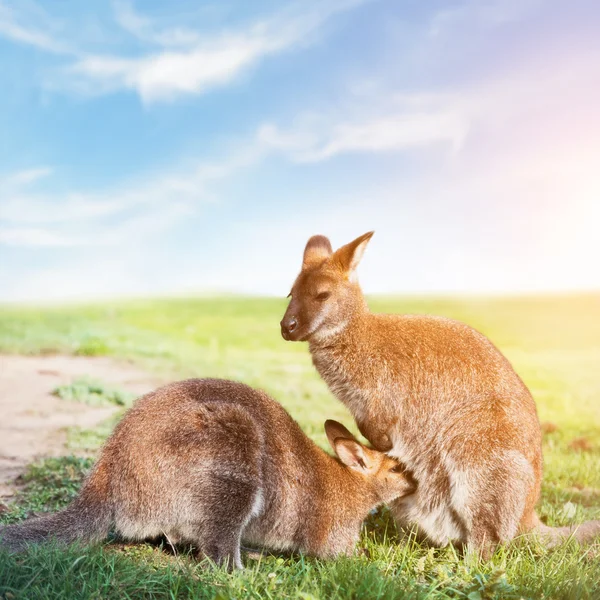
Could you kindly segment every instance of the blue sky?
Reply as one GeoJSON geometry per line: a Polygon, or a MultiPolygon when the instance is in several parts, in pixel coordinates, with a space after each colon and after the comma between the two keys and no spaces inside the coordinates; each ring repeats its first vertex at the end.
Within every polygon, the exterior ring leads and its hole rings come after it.
{"type": "Polygon", "coordinates": [[[377,230],[361,266],[361,282],[367,292],[501,293],[600,288],[600,35],[600,6],[594,1],[493,0],[478,2],[431,2],[388,0],[218,1],[0,1],[0,301],[48,300],[226,291],[286,295],[300,265],[303,246],[310,234],[324,233],[338,246],[371,229],[377,230]]]}

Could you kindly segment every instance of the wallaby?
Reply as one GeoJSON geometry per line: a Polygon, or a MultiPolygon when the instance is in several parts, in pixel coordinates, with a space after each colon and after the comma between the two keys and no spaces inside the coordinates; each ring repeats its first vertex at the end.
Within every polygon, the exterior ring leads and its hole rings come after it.
{"type": "Polygon", "coordinates": [[[32,543],[54,540],[67,543],[101,541],[112,529],[126,540],[145,540],[164,535],[171,544],[188,542],[216,563],[241,568],[240,542],[281,550],[296,550],[321,557],[333,557],[342,553],[351,553],[359,537],[362,522],[374,507],[415,491],[416,482],[400,462],[359,443],[342,424],[326,420],[325,429],[329,442],[340,460],[332,457],[310,440],[280,404],[263,392],[232,381],[209,379],[193,379],[164,386],[139,399],[121,420],[103,448],[77,498],[64,511],[0,528],[0,545],[16,551],[32,543]]]}
{"type": "Polygon", "coordinates": [[[551,543],[572,535],[583,541],[600,533],[600,521],[590,521],[577,528],[551,528],[541,524],[533,508],[539,499],[542,476],[541,434],[534,399],[509,362],[487,338],[464,323],[433,316],[373,314],[369,310],[356,278],[356,269],[373,232],[367,233],[334,252],[327,237],[313,236],[305,248],[301,272],[292,287],[290,301],[280,326],[284,340],[307,341],[314,365],[337,398],[349,408],[364,436],[380,451],[385,451],[408,466],[419,484],[416,492],[393,503],[393,512],[400,525],[413,525],[434,544],[461,543],[487,557],[499,543],[513,539],[520,532],[537,531],[551,543]]]}

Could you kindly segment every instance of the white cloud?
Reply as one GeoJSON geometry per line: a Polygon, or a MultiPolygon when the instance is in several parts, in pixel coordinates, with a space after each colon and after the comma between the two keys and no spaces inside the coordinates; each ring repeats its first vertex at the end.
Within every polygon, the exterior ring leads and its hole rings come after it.
{"type": "Polygon", "coordinates": [[[17,188],[31,184],[45,177],[49,176],[52,172],[52,168],[45,166],[41,166],[20,171],[4,176],[0,176],[0,189],[7,189],[17,188]]]}
{"type": "Polygon", "coordinates": [[[426,112],[403,112],[376,117],[368,115],[361,120],[350,122],[323,123],[309,130],[305,121],[295,129],[287,132],[281,130],[272,124],[263,125],[259,131],[259,138],[268,146],[287,152],[296,162],[314,162],[328,159],[340,154],[354,152],[371,152],[394,151],[418,147],[440,142],[449,143],[455,150],[459,149],[467,132],[467,122],[458,112],[442,108],[426,112]]]}
{"type": "Polygon", "coordinates": [[[65,54],[70,52],[68,45],[59,40],[59,35],[52,31],[57,28],[46,15],[42,14],[42,19],[40,19],[40,11],[36,9],[35,14],[24,15],[12,9],[4,3],[0,1],[0,36],[18,43],[31,46],[50,53],[59,54],[65,54]],[[32,23],[28,22],[31,20],[36,21],[42,20],[42,24],[32,23]],[[22,23],[27,20],[27,24],[22,23]]]}
{"type": "Polygon", "coordinates": [[[162,52],[153,56],[140,59],[129,59],[95,56],[83,58],[69,68],[69,74],[75,77],[78,85],[89,83],[88,91],[98,83],[103,91],[111,91],[121,89],[135,90],[145,102],[151,102],[172,99],[183,94],[202,94],[210,88],[230,81],[244,68],[256,61],[266,50],[263,40],[241,39],[232,39],[221,42],[211,49],[197,49],[187,52],[162,52]]]}
{"type": "Polygon", "coordinates": [[[127,183],[97,191],[39,192],[35,186],[37,181],[52,171],[48,168],[29,169],[4,177],[3,181],[12,182],[10,186],[0,186],[0,244],[16,246],[119,246],[130,240],[139,240],[156,232],[167,229],[196,211],[203,204],[212,202],[214,195],[212,187],[259,160],[263,154],[263,147],[254,143],[242,143],[230,149],[227,157],[221,160],[201,161],[186,169],[168,170],[127,183]]]}
{"type": "Polygon", "coordinates": [[[55,232],[46,229],[29,227],[0,227],[0,244],[19,246],[26,246],[65,247],[81,244],[83,240],[70,239],[55,232]]]}
{"type": "Polygon", "coordinates": [[[278,15],[254,23],[239,31],[224,32],[201,39],[185,28],[156,32],[151,22],[133,11],[130,4],[117,4],[117,17],[120,24],[137,37],[165,47],[161,50],[150,52],[138,57],[99,55],[83,56],[65,70],[64,77],[60,84],[91,93],[105,92],[123,89],[133,90],[146,102],[170,100],[182,95],[203,93],[212,88],[230,82],[268,56],[306,43],[325,21],[335,14],[363,3],[368,0],[331,0],[320,3],[306,3],[295,5],[278,15]],[[175,51],[171,46],[189,46],[175,51]]]}
{"type": "Polygon", "coordinates": [[[533,13],[540,5],[543,0],[468,0],[448,8],[443,8],[434,13],[430,23],[429,34],[435,37],[439,36],[450,37],[456,39],[457,35],[462,35],[464,31],[470,31],[477,32],[519,21],[533,13]]]}
{"type": "Polygon", "coordinates": [[[158,28],[153,20],[137,12],[131,2],[123,0],[113,2],[116,21],[122,29],[142,41],[166,47],[189,46],[196,44],[200,42],[200,35],[195,31],[186,27],[179,26],[163,29],[158,28]]]}

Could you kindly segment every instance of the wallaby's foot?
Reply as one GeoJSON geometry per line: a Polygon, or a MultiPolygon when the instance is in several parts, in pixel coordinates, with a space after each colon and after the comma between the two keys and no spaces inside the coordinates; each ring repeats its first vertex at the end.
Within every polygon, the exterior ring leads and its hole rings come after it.
{"type": "Polygon", "coordinates": [[[497,532],[496,526],[482,518],[479,519],[475,518],[472,528],[468,535],[467,543],[465,544],[466,556],[472,556],[484,561],[489,561],[493,555],[501,540],[497,532]]]}
{"type": "Polygon", "coordinates": [[[217,567],[224,568],[230,573],[237,569],[243,569],[239,547],[235,548],[230,545],[226,545],[221,542],[212,542],[210,543],[204,543],[199,550],[197,555],[199,559],[206,558],[210,559],[217,567]]]}
{"type": "Polygon", "coordinates": [[[484,538],[477,541],[471,541],[468,543],[463,545],[463,556],[467,564],[474,565],[480,562],[486,562],[490,561],[499,545],[499,542],[484,538]]]}
{"type": "Polygon", "coordinates": [[[487,545],[482,548],[468,544],[464,544],[458,548],[458,552],[466,566],[473,569],[490,560],[497,546],[487,545]]]}

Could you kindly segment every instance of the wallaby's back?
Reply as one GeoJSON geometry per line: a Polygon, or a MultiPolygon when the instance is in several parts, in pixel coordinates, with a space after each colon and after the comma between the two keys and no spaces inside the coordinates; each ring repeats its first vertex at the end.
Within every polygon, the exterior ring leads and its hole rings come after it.
{"type": "MultiPolygon", "coordinates": [[[[190,380],[166,386],[140,400],[118,427],[104,449],[98,468],[108,460],[113,464],[126,466],[126,476],[112,481],[109,494],[117,498],[122,509],[116,520],[117,530],[129,538],[142,539],[163,534],[151,520],[157,505],[163,505],[166,513],[172,514],[180,506],[190,507],[194,514],[188,517],[192,521],[197,517],[193,498],[182,500],[182,488],[193,495],[200,479],[212,478],[214,482],[201,481],[201,486],[215,488],[215,494],[237,494],[245,487],[255,513],[260,513],[267,522],[261,525],[273,528],[269,535],[270,547],[277,547],[290,537],[289,529],[297,523],[296,514],[312,501],[311,495],[316,487],[323,489],[327,487],[322,466],[330,458],[311,441],[283,408],[264,393],[239,383],[221,380],[190,380]],[[235,481],[235,490],[220,489],[221,482],[228,476],[235,481]],[[130,498],[132,490],[145,490],[146,502],[141,502],[137,492],[130,498]],[[285,523],[279,522],[280,508],[288,515],[285,523]],[[137,532],[131,523],[144,523],[144,529],[137,532]]],[[[182,532],[171,534],[174,541],[197,538],[182,532]]]]}

